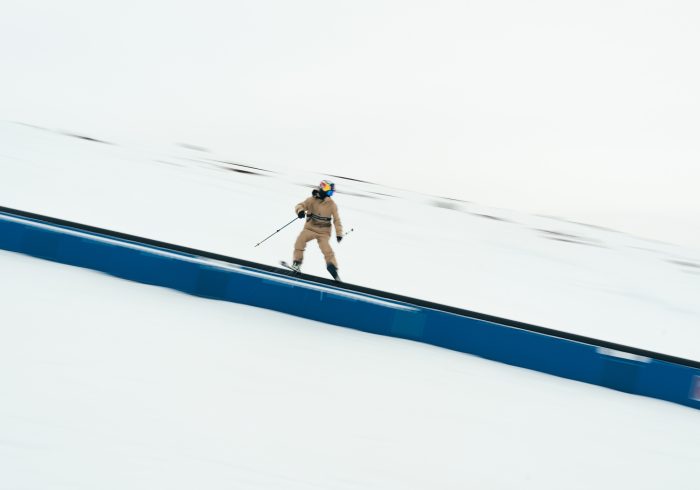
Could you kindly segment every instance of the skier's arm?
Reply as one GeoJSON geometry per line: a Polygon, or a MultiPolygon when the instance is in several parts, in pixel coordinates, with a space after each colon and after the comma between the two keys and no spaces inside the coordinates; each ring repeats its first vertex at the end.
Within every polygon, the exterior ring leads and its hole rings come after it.
{"type": "Polygon", "coordinates": [[[339,214],[337,206],[334,202],[334,204],[332,211],[333,223],[335,227],[337,237],[342,237],[343,235],[343,228],[341,220],[339,214]]]}
{"type": "Polygon", "coordinates": [[[297,204],[295,207],[295,212],[300,218],[304,218],[303,217],[300,213],[303,211],[304,212],[308,211],[309,207],[309,205],[308,201],[314,198],[308,198],[302,202],[297,204]]]}

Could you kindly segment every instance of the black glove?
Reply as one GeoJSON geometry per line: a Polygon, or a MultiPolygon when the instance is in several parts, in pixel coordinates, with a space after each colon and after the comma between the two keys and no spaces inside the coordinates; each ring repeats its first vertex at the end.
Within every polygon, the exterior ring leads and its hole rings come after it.
{"type": "Polygon", "coordinates": [[[301,219],[305,218],[305,211],[301,210],[303,211],[299,211],[298,216],[299,219],[301,219]]]}
{"type": "Polygon", "coordinates": [[[337,237],[337,242],[340,243],[342,241],[343,237],[341,236],[337,236],[336,239],[337,237]]]}

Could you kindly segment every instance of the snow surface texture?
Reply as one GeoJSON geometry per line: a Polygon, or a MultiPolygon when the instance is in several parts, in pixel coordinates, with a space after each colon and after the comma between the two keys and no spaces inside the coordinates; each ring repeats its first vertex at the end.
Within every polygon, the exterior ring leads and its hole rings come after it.
{"type": "Polygon", "coordinates": [[[669,488],[696,489],[700,413],[692,409],[541,374],[414,342],[367,334],[251,307],[193,297],[166,289],[127,282],[98,273],[0,251],[0,297],[4,298],[0,326],[0,489],[8,489],[258,489],[514,489],[669,488]]]}
{"type": "MultiPolygon", "coordinates": [[[[355,229],[336,249],[344,281],[691,359],[700,360],[700,251],[642,239],[592,226],[408,192],[333,176],[338,186],[336,198],[346,230],[355,229]]],[[[105,228],[273,265],[291,258],[293,242],[303,223],[294,223],[257,248],[253,246],[293,218],[293,206],[308,196],[313,185],[328,175],[277,169],[258,169],[186,144],[167,148],[135,148],[21,124],[0,124],[0,204],[105,228]]],[[[303,271],[327,277],[321,254],[314,243],[309,244],[303,271]]]]}

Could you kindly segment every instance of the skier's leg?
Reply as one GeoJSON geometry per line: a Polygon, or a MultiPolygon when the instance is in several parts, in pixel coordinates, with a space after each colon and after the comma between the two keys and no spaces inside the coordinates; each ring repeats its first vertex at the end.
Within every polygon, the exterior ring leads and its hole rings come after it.
{"type": "Polygon", "coordinates": [[[299,265],[302,263],[305,249],[307,242],[313,239],[315,234],[309,230],[303,229],[297,238],[294,247],[293,260],[293,264],[299,265]]]}
{"type": "Polygon", "coordinates": [[[324,235],[319,235],[317,239],[321,250],[323,253],[326,264],[326,267],[328,271],[336,281],[340,281],[340,278],[338,274],[338,267],[335,255],[329,243],[330,239],[330,235],[322,234],[324,235]]]}
{"type": "Polygon", "coordinates": [[[337,270],[338,266],[334,252],[331,247],[329,242],[330,240],[330,235],[323,234],[318,236],[317,240],[320,248],[324,256],[326,264],[332,264],[337,270]]]}

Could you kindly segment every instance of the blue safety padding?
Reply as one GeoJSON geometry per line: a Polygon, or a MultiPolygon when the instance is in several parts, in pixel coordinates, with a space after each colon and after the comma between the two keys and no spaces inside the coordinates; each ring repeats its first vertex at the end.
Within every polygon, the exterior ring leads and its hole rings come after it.
{"type": "Polygon", "coordinates": [[[372,333],[417,341],[478,356],[487,359],[635,394],[657,398],[700,409],[700,368],[659,359],[617,354],[591,344],[487,320],[397,301],[266,271],[214,262],[198,256],[22,217],[0,212],[0,248],[66,264],[87,268],[141,283],[166,287],[203,297],[240,303],[372,333]]]}

